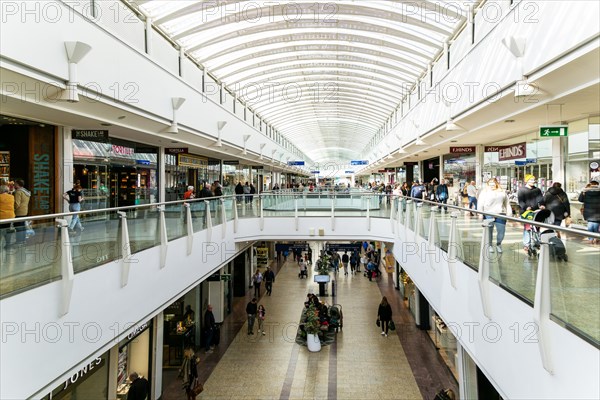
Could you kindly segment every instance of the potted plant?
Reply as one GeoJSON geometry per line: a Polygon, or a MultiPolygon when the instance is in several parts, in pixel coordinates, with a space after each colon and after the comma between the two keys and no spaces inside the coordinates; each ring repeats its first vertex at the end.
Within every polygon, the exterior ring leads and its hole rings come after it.
{"type": "Polygon", "coordinates": [[[319,275],[328,275],[329,273],[330,258],[331,258],[328,254],[324,253],[321,257],[320,255],[319,261],[317,263],[317,271],[319,275]]]}
{"type": "Polygon", "coordinates": [[[321,347],[320,338],[319,340],[320,325],[319,312],[316,306],[311,302],[305,312],[304,324],[304,328],[307,335],[307,346],[310,352],[316,352],[320,351],[321,347]]]}

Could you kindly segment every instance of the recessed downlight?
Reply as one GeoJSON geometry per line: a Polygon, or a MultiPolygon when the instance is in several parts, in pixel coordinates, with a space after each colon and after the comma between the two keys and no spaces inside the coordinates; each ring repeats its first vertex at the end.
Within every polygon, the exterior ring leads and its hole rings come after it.
{"type": "Polygon", "coordinates": [[[124,116],[119,116],[118,119],[121,120],[125,119],[127,117],[123,115],[124,116]]]}
{"type": "Polygon", "coordinates": [[[109,127],[113,125],[109,123],[108,123],[103,123],[99,124],[102,126],[109,127]]]}
{"type": "Polygon", "coordinates": [[[503,122],[507,123],[513,123],[516,121],[513,119],[508,119],[503,122]]]}
{"type": "Polygon", "coordinates": [[[457,143],[459,141],[456,140],[452,140],[449,142],[453,143],[457,143]]]}

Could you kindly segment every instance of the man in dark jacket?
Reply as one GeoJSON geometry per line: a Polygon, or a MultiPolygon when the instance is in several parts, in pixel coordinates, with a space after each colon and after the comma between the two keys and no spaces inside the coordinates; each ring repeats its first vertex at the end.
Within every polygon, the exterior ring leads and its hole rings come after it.
{"type": "Polygon", "coordinates": [[[133,371],[129,377],[131,384],[128,391],[127,400],[145,400],[148,394],[149,390],[149,383],[145,378],[139,377],[137,373],[133,371]]]}
{"type": "MultiPolygon", "coordinates": [[[[447,202],[449,197],[449,193],[448,188],[444,179],[441,179],[440,184],[437,186],[436,191],[436,196],[437,200],[440,204],[438,207],[438,210],[441,210],[442,206],[441,204],[445,205],[447,202]]],[[[447,206],[444,206],[444,210],[447,211],[447,206]]]]}
{"type": "MultiPolygon", "coordinates": [[[[600,233],[600,187],[598,181],[591,181],[588,187],[583,190],[579,196],[578,200],[583,204],[583,217],[588,223],[588,231],[596,233],[600,233]]],[[[590,239],[594,243],[598,243],[598,240],[590,239]]]]}
{"type": "MultiPolygon", "coordinates": [[[[520,215],[529,210],[533,211],[544,208],[543,194],[539,188],[535,187],[536,181],[535,176],[529,174],[525,176],[525,181],[526,185],[520,188],[517,193],[517,196],[520,209],[520,215]]],[[[524,229],[523,234],[523,243],[525,252],[529,252],[530,236],[530,231],[524,229]]]]}
{"type": "Polygon", "coordinates": [[[544,203],[547,209],[553,212],[554,220],[553,224],[559,226],[561,225],[562,220],[570,215],[570,203],[568,197],[561,187],[561,182],[554,182],[552,186],[546,192],[544,198],[544,203]]]}
{"type": "Polygon", "coordinates": [[[248,335],[253,335],[253,328],[257,312],[257,300],[258,299],[254,298],[247,304],[246,308],[246,312],[248,317],[248,335]]]}
{"type": "Polygon", "coordinates": [[[273,271],[267,266],[264,276],[266,292],[266,294],[270,296],[272,292],[272,284],[274,283],[275,279],[275,275],[273,271]]]}
{"type": "Polygon", "coordinates": [[[201,189],[199,198],[204,198],[213,197],[214,195],[210,189],[209,185],[206,182],[203,186],[202,191],[201,189]]]}

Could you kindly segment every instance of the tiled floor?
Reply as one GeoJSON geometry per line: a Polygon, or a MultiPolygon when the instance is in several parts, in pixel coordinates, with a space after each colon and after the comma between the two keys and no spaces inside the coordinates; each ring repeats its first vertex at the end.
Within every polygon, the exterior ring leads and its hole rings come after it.
{"type": "MultiPolygon", "coordinates": [[[[385,276],[378,282],[370,282],[360,274],[345,276],[341,273],[338,277],[338,290],[336,298],[322,297],[328,303],[342,304],[344,326],[333,345],[323,347],[319,353],[310,353],[306,348],[295,343],[297,325],[306,295],[311,290],[318,294],[318,287],[309,279],[298,279],[296,263],[288,262],[278,272],[272,296],[259,299],[267,310],[266,335],[247,335],[244,307],[249,297],[238,299],[234,313],[226,318],[222,331],[221,345],[215,353],[206,356],[202,351],[199,370],[205,389],[198,399],[431,399],[440,388],[453,387],[456,391],[456,383],[434,347],[427,334],[414,328],[414,321],[391,282],[391,276],[385,276]],[[387,337],[382,337],[375,323],[377,308],[383,292],[390,299],[398,329],[387,337]]],[[[163,376],[163,400],[186,398],[172,371],[167,371],[163,376]]]]}

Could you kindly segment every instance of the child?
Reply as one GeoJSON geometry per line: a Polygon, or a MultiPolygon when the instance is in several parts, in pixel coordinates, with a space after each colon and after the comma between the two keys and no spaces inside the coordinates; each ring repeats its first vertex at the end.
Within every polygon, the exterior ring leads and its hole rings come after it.
{"type": "Polygon", "coordinates": [[[264,321],[266,313],[266,311],[263,305],[259,305],[258,308],[258,333],[262,332],[262,335],[265,335],[264,326],[264,321]]]}

